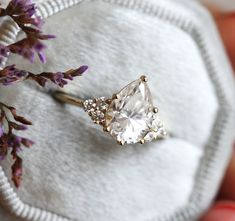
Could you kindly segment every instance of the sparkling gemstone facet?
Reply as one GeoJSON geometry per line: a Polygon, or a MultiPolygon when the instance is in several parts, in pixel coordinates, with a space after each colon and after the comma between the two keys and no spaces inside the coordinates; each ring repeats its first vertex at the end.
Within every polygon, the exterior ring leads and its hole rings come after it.
{"type": "Polygon", "coordinates": [[[108,103],[107,105],[106,100],[104,97],[102,97],[95,99],[91,99],[85,100],[83,104],[84,108],[84,109],[89,115],[93,121],[94,123],[99,124],[103,124],[105,120],[105,113],[108,107],[108,103]]]}
{"type": "Polygon", "coordinates": [[[106,112],[105,117],[105,126],[108,130],[111,136],[112,136],[118,141],[123,144],[125,143],[130,144],[144,141],[149,142],[155,139],[162,137],[159,135],[165,136],[166,132],[163,126],[156,113],[154,113],[154,107],[153,107],[151,94],[147,84],[143,79],[139,79],[131,83],[121,90],[111,102],[106,112]]]}

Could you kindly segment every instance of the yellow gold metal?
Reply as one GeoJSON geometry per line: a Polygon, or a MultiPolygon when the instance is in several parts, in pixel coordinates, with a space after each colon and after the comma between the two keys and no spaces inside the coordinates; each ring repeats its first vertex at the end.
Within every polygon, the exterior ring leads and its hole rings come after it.
{"type": "Polygon", "coordinates": [[[112,99],[117,99],[118,98],[117,94],[113,94],[112,99]]]}
{"type": "Polygon", "coordinates": [[[117,139],[117,143],[122,146],[124,146],[125,142],[123,141],[118,141],[117,139]]]}
{"type": "Polygon", "coordinates": [[[112,100],[113,99],[107,99],[106,102],[107,104],[111,104],[112,100]]]}
{"type": "Polygon", "coordinates": [[[159,111],[157,107],[154,107],[153,110],[154,113],[158,113],[158,111],[159,111]]]}
{"type": "Polygon", "coordinates": [[[73,96],[60,91],[57,91],[53,92],[53,97],[57,100],[61,102],[66,103],[72,104],[80,107],[83,107],[84,100],[80,99],[77,98],[73,96]]]}
{"type": "Polygon", "coordinates": [[[140,78],[142,81],[147,82],[148,80],[146,76],[144,75],[143,74],[140,78]]]}
{"type": "Polygon", "coordinates": [[[103,131],[105,132],[109,132],[110,130],[110,128],[108,127],[103,127],[103,131]]]}

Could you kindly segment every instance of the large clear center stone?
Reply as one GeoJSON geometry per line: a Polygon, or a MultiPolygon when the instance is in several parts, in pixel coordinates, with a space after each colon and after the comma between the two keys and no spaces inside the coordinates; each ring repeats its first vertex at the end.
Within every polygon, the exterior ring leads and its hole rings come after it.
{"type": "Polygon", "coordinates": [[[124,88],[117,94],[117,98],[113,99],[106,113],[105,120],[105,127],[109,128],[109,133],[118,141],[122,143],[129,143],[127,144],[136,143],[142,141],[145,137],[149,139],[145,141],[150,141],[157,136],[157,132],[159,125],[159,120],[156,115],[153,111],[153,107],[151,94],[146,82],[140,79],[138,79],[128,85],[124,88]],[[154,133],[156,134],[149,134],[154,133]]]}

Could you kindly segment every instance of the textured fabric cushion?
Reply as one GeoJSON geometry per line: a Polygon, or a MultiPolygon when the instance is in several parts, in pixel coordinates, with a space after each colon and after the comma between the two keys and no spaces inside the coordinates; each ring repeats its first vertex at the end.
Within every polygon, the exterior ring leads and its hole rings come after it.
{"type": "MultiPolygon", "coordinates": [[[[10,176],[9,161],[3,163],[1,176],[4,184],[1,195],[5,210],[11,211],[16,215],[27,220],[54,220],[67,219],[83,221],[126,221],[165,220],[174,218],[181,220],[193,220],[207,207],[215,194],[231,151],[230,145],[232,141],[231,131],[233,102],[234,96],[232,74],[216,31],[210,18],[204,10],[195,3],[187,1],[142,1],[115,0],[99,1],[85,1],[48,18],[45,27],[46,32],[56,34],[59,38],[48,43],[47,57],[48,61],[46,65],[38,63],[33,65],[11,54],[7,64],[15,63],[20,67],[34,72],[64,70],[88,63],[90,68],[88,72],[63,89],[83,98],[104,96],[109,97],[131,81],[136,79],[143,73],[147,74],[155,105],[159,107],[161,117],[166,124],[170,134],[169,138],[163,141],[151,143],[143,146],[137,145],[120,148],[109,136],[105,135],[100,127],[91,123],[89,117],[81,110],[75,107],[61,105],[52,99],[49,92],[55,88],[50,84],[45,90],[32,83],[25,83],[17,87],[1,88],[0,98],[20,110],[22,114],[33,120],[34,124],[26,134],[37,142],[33,148],[22,153],[24,160],[24,181],[21,188],[15,192],[19,198],[9,188],[4,174],[10,176]]],[[[52,1],[40,5],[39,12],[46,17],[65,5],[76,1],[52,1]]]]}

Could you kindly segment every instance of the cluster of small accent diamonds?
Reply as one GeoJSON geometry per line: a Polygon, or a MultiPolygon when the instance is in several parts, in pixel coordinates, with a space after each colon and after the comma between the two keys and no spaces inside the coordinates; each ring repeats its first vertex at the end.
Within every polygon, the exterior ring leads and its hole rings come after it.
{"type": "Polygon", "coordinates": [[[105,114],[107,110],[109,105],[107,103],[105,98],[103,97],[102,97],[95,99],[91,99],[85,100],[83,104],[84,108],[84,109],[89,115],[93,121],[94,123],[99,124],[103,124],[105,120],[105,114]]]}

